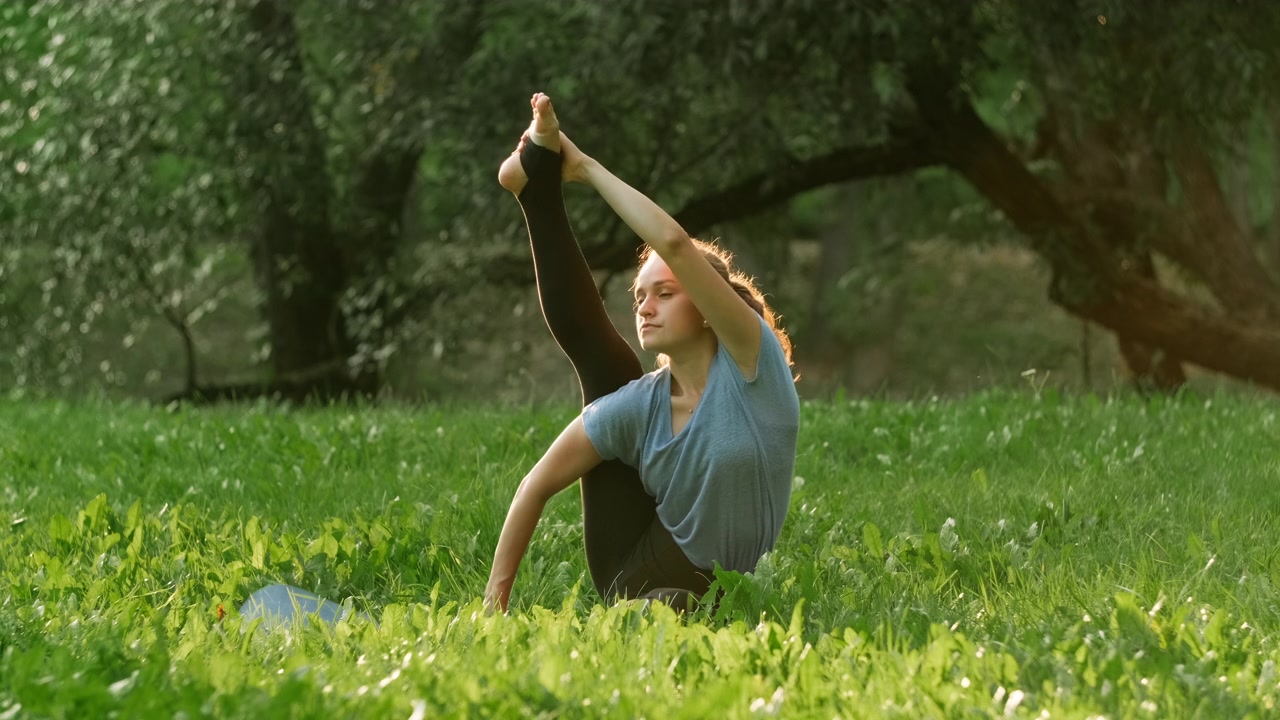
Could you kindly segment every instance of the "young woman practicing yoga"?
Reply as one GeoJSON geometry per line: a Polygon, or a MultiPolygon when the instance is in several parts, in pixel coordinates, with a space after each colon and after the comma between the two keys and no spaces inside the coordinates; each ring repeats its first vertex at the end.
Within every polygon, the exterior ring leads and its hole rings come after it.
{"type": "Polygon", "coordinates": [[[657,599],[683,611],[709,590],[714,564],[741,572],[752,572],[762,554],[773,548],[788,510],[799,418],[799,404],[790,367],[790,343],[750,280],[732,271],[727,253],[689,237],[671,216],[578,149],[561,132],[549,98],[540,93],[532,98],[533,121],[514,153],[501,165],[499,183],[516,195],[527,221],[542,312],[553,337],[572,362],[581,386],[584,407],[520,483],[502,529],[486,591],[487,606],[506,611],[517,571],[547,500],[580,478],[587,563],[595,588],[606,601],[616,597],[657,599]],[[659,369],[645,374],[636,355],[611,323],[565,214],[561,181],[585,183],[593,188],[647,245],[634,283],[635,319],[641,348],[659,354],[659,369]]]}

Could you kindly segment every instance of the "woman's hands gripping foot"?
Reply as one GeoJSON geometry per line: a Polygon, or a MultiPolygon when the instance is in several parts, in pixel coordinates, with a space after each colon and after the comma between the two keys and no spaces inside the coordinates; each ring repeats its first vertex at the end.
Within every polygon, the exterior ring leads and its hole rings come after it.
{"type": "Polygon", "coordinates": [[[521,138],[515,150],[501,165],[498,175],[499,183],[506,189],[518,196],[529,180],[520,158],[526,142],[531,142],[548,150],[562,155],[561,172],[562,182],[580,181],[586,158],[560,130],[559,122],[549,96],[543,93],[535,93],[530,100],[533,116],[529,127],[521,138]]]}

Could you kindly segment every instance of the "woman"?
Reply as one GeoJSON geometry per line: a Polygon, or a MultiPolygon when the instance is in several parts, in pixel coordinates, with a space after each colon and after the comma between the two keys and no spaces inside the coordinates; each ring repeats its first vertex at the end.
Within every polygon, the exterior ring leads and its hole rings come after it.
{"type": "Polygon", "coordinates": [[[561,132],[549,98],[540,93],[532,97],[534,119],[518,147],[499,169],[499,183],[515,194],[526,216],[542,312],[553,336],[574,365],[582,390],[584,407],[521,482],[502,528],[485,597],[490,608],[506,611],[516,572],[547,500],[581,478],[587,560],[594,585],[602,597],[652,598],[684,610],[709,590],[714,565],[748,573],[777,540],[788,507],[800,408],[790,368],[790,345],[761,296],[747,279],[730,271],[727,255],[688,236],[669,214],[579,150],[561,132]],[[660,353],[658,370],[645,375],[634,352],[612,325],[565,215],[561,181],[590,184],[648,246],[633,286],[638,339],[645,350],[660,353]]]}

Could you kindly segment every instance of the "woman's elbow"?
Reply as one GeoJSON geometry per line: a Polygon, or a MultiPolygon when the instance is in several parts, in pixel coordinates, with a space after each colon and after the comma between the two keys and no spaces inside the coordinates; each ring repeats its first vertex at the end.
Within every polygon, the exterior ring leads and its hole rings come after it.
{"type": "Polygon", "coordinates": [[[532,474],[525,477],[517,488],[513,501],[522,505],[529,504],[540,507],[546,504],[554,493],[550,493],[538,482],[536,477],[532,474]]]}
{"type": "Polygon", "coordinates": [[[691,237],[680,227],[676,225],[649,242],[653,250],[663,257],[670,255],[691,244],[691,237]]]}

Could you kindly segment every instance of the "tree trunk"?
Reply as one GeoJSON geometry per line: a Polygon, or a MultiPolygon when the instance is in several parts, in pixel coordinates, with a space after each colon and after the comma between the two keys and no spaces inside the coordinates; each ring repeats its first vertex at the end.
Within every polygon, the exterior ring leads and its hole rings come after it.
{"type": "Polygon", "coordinates": [[[1269,323],[1280,321],[1280,289],[1264,270],[1252,239],[1244,228],[1237,223],[1208,154],[1191,140],[1180,144],[1172,160],[1184,188],[1181,206],[1187,221],[1182,232],[1161,233],[1156,240],[1163,251],[1167,248],[1172,258],[1177,253],[1188,260],[1182,263],[1193,269],[1198,269],[1216,298],[1234,315],[1269,323]]]}
{"type": "MultiPolygon", "coordinates": [[[[1269,255],[1271,276],[1280,282],[1280,188],[1272,196],[1272,208],[1269,223],[1269,255]]],[[[1280,107],[1275,107],[1270,114],[1271,120],[1270,125],[1271,135],[1273,172],[1280,176],[1280,107]]]]}
{"type": "MultiPolygon", "coordinates": [[[[808,325],[803,342],[799,344],[805,375],[816,379],[819,384],[843,388],[853,393],[864,393],[883,387],[892,374],[895,358],[895,342],[904,303],[900,286],[895,277],[889,277],[887,294],[874,303],[865,303],[866,311],[862,324],[864,331],[853,338],[835,322],[837,293],[868,293],[865,289],[839,290],[839,283],[853,267],[868,267],[878,274],[885,270],[875,256],[881,251],[876,242],[895,235],[886,213],[876,218],[877,228],[861,237],[858,232],[860,216],[864,215],[869,189],[851,185],[840,190],[838,214],[820,236],[820,253],[814,275],[808,325]]],[[[896,273],[899,269],[896,261],[892,270],[896,273]]]]}
{"type": "Polygon", "coordinates": [[[248,9],[247,63],[240,77],[247,118],[240,130],[241,140],[260,169],[251,179],[260,223],[252,251],[256,277],[265,299],[263,313],[267,324],[273,381],[291,388],[291,394],[310,393],[325,399],[349,393],[363,394],[377,391],[377,371],[349,372],[348,361],[354,351],[339,302],[349,280],[341,249],[329,217],[332,194],[325,160],[324,141],[313,120],[310,101],[305,89],[303,61],[292,17],[279,0],[259,0],[248,9]]]}
{"type": "MultiPolygon", "coordinates": [[[[1117,122],[1085,121],[1084,128],[1068,130],[1061,121],[1051,123],[1060,134],[1051,142],[1051,151],[1065,171],[1065,178],[1054,186],[1058,195],[1075,195],[1080,197],[1078,214],[1113,247],[1116,254],[1140,277],[1158,284],[1150,243],[1151,232],[1141,224],[1143,213],[1135,213],[1133,206],[1098,198],[1149,196],[1154,200],[1163,198],[1164,184],[1163,171],[1155,162],[1149,146],[1127,137],[1117,122]]],[[[1116,333],[1117,346],[1130,371],[1133,383],[1140,392],[1174,392],[1185,384],[1186,376],[1180,360],[1157,348],[1130,337],[1116,333]]]]}
{"type": "Polygon", "coordinates": [[[819,256],[815,270],[810,301],[809,326],[805,336],[803,359],[807,367],[814,368],[820,382],[842,384],[846,382],[847,364],[853,348],[839,336],[831,318],[832,298],[842,277],[852,267],[856,242],[856,220],[859,208],[857,188],[851,186],[840,190],[835,221],[821,233],[819,256]]]}
{"type": "MultiPolygon", "coordinates": [[[[961,97],[944,71],[915,69],[908,75],[908,89],[917,106],[916,126],[900,126],[888,141],[876,147],[847,147],[804,162],[784,161],[778,167],[691,202],[674,215],[690,234],[717,223],[745,217],[807,190],[839,182],[910,171],[943,163],[967,180],[1025,236],[1031,248],[1047,260],[1053,274],[1049,297],[1071,314],[1097,323],[1144,350],[1159,382],[1170,382],[1169,368],[1158,369],[1159,362],[1183,361],[1280,391],[1280,325],[1216,311],[1163,288],[1153,279],[1144,276],[1132,250],[1125,253],[1091,230],[1088,223],[1062,203],[1002,142],[961,97]]],[[[629,242],[624,247],[588,245],[583,252],[595,269],[606,270],[629,266],[636,250],[629,242]]],[[[483,280],[502,284],[527,282],[528,274],[526,259],[490,263],[483,280]]],[[[1275,306],[1269,297],[1248,300],[1253,307],[1275,306]]],[[[1143,247],[1136,237],[1126,247],[1143,247]]]]}
{"type": "MultiPolygon", "coordinates": [[[[1140,393],[1154,392],[1172,393],[1184,386],[1187,378],[1180,360],[1161,349],[1133,339],[1127,336],[1117,334],[1117,345],[1131,372],[1133,384],[1140,393]]],[[[1153,282],[1157,281],[1153,259],[1149,251],[1143,251],[1135,255],[1138,272],[1153,282]]]]}
{"type": "MultiPolygon", "coordinates": [[[[1062,111],[1050,102],[1038,129],[1034,158],[1051,156],[1063,170],[1061,178],[1051,182],[1051,190],[1060,197],[1075,197],[1074,205],[1087,224],[1103,234],[1143,276],[1153,281],[1157,280],[1150,248],[1145,245],[1151,233],[1140,230],[1143,214],[1134,212],[1131,199],[1128,204],[1116,198],[1150,197],[1152,205],[1163,200],[1165,184],[1163,169],[1158,167],[1148,144],[1134,143],[1118,120],[1084,119],[1062,111]]],[[[1181,363],[1156,348],[1117,333],[1114,338],[1139,392],[1174,392],[1186,382],[1181,363]]],[[[1087,354],[1083,359],[1087,387],[1090,374],[1087,354]]],[[[1088,321],[1084,320],[1084,340],[1088,340],[1088,321]]]]}

